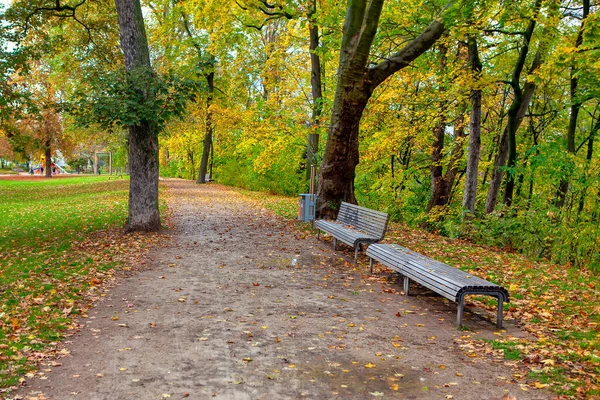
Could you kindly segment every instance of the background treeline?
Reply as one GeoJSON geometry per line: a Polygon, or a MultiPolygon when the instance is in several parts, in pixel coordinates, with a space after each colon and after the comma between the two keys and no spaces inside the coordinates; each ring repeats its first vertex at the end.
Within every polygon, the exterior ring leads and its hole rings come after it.
{"type": "MultiPolygon", "coordinates": [[[[385,1],[369,57],[373,64],[379,64],[419,35],[438,17],[447,27],[431,49],[377,87],[360,121],[360,162],[356,170],[355,189],[359,204],[389,212],[396,220],[489,244],[501,246],[556,261],[600,269],[600,189],[597,135],[600,127],[599,79],[600,31],[598,4],[588,1],[523,0],[385,1]]],[[[167,122],[160,136],[161,175],[203,180],[207,173],[219,182],[251,189],[293,195],[307,190],[307,136],[320,133],[320,155],[326,142],[335,94],[346,3],[332,0],[255,0],[224,2],[205,0],[156,0],[143,2],[152,61],[157,74],[195,81],[200,90],[190,94],[185,117],[167,122]]],[[[65,18],[43,21],[30,20],[29,45],[40,50],[39,62],[52,68],[38,68],[36,75],[57,85],[55,98],[75,106],[63,114],[63,126],[71,127],[87,105],[81,94],[92,97],[121,65],[116,18],[110,2],[99,1],[81,9],[81,23],[65,18]]],[[[12,7],[26,16],[35,2],[21,2],[12,7]]],[[[78,129],[66,129],[73,138],[78,129]]],[[[118,102],[104,106],[119,108],[118,102]]]]}
{"type": "MultiPolygon", "coordinates": [[[[493,1],[465,2],[443,17],[452,25],[432,49],[378,88],[368,105],[360,127],[360,161],[355,182],[357,199],[362,205],[388,211],[397,220],[438,230],[447,235],[467,237],[479,242],[502,246],[553,260],[600,267],[598,231],[600,187],[596,137],[600,123],[598,95],[598,48],[600,44],[597,5],[585,2],[533,1],[515,2],[493,1]],[[473,213],[463,202],[471,133],[475,129],[481,130],[473,213]],[[480,100],[480,127],[472,126],[475,98],[480,100]],[[509,129],[514,136],[514,151],[509,152],[509,129]],[[505,187],[509,179],[513,186],[509,197],[505,187]]],[[[215,100],[211,107],[215,126],[213,172],[219,182],[265,191],[293,195],[306,190],[306,138],[309,133],[320,133],[322,151],[333,101],[345,3],[318,2],[316,15],[306,15],[311,2],[281,4],[282,8],[268,8],[268,2],[233,4],[231,9],[215,18],[221,22],[226,15],[232,24],[204,32],[205,46],[216,55],[215,100]],[[319,24],[321,44],[314,52],[321,58],[323,87],[322,117],[317,125],[311,122],[312,103],[310,77],[309,24],[319,24]]],[[[446,4],[442,2],[389,2],[384,8],[371,57],[377,63],[418,35],[446,4]]],[[[205,130],[206,108],[196,107],[193,120],[173,123],[163,138],[162,173],[195,179],[205,130]]],[[[194,8],[189,14],[205,16],[195,24],[207,27],[222,6],[208,12],[194,8]]],[[[153,31],[163,38],[178,31],[158,22],[153,31]]],[[[179,33],[181,47],[187,43],[184,31],[179,33]]]]}

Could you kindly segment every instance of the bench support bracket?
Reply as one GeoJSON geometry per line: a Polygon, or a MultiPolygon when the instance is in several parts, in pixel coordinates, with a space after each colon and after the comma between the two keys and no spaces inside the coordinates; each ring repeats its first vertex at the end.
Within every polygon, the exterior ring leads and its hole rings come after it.
{"type": "Polygon", "coordinates": [[[460,327],[462,326],[462,322],[464,311],[464,299],[467,294],[473,294],[488,295],[496,298],[498,302],[497,313],[497,318],[496,325],[498,329],[502,329],[503,323],[503,306],[504,300],[501,294],[479,291],[469,292],[460,293],[458,300],[457,325],[460,327]]]}

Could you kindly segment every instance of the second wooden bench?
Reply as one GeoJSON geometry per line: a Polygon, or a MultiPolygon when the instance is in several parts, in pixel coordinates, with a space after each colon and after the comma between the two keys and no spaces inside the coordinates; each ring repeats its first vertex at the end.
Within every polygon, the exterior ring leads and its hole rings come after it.
{"type": "Polygon", "coordinates": [[[409,295],[409,286],[411,279],[450,300],[458,303],[458,310],[457,321],[459,328],[462,324],[464,301],[465,296],[471,294],[495,296],[498,300],[497,317],[497,327],[502,329],[503,317],[503,302],[509,302],[509,292],[502,287],[415,252],[395,244],[373,244],[368,247],[366,254],[370,259],[370,269],[372,273],[373,259],[400,273],[404,278],[404,294],[409,295]]]}

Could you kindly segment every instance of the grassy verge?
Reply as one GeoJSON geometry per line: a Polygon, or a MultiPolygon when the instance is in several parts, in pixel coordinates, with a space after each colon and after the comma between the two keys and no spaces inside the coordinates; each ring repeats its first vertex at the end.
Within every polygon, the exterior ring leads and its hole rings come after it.
{"type": "MultiPolygon", "coordinates": [[[[515,338],[501,332],[496,340],[487,342],[488,347],[504,354],[505,359],[515,362],[522,371],[514,376],[526,376],[527,382],[523,390],[546,388],[563,395],[582,398],[597,398],[600,393],[600,277],[588,270],[536,261],[521,255],[456,239],[451,239],[427,232],[392,223],[387,232],[385,242],[399,244],[506,287],[511,295],[511,302],[505,305],[505,319],[516,323],[531,334],[531,340],[515,338]]],[[[297,199],[283,196],[272,196],[261,193],[241,191],[284,218],[295,218],[297,210],[297,199]]],[[[468,297],[468,301],[495,314],[496,303],[487,297],[468,297]]],[[[307,224],[301,224],[300,228],[305,229],[307,224]]]]}
{"type": "Polygon", "coordinates": [[[128,180],[108,177],[72,177],[67,179],[13,180],[0,180],[0,279],[0,389],[17,385],[24,374],[34,369],[37,362],[51,355],[57,348],[58,341],[63,338],[78,316],[84,316],[100,285],[111,278],[118,269],[125,266],[125,260],[138,250],[147,246],[149,242],[142,235],[123,235],[120,230],[127,216],[128,180]]]}

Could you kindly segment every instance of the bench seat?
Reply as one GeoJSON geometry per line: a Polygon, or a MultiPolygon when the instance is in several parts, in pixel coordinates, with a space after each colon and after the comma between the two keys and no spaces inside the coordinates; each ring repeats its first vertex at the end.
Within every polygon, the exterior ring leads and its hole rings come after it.
{"type": "Polygon", "coordinates": [[[328,220],[316,220],[314,226],[318,231],[318,239],[321,231],[325,232],[333,236],[334,251],[337,247],[338,240],[355,249],[355,263],[359,252],[363,244],[367,244],[376,243],[383,239],[387,226],[389,218],[388,214],[344,202],[342,202],[336,221],[328,220]]]}
{"type": "Polygon", "coordinates": [[[462,323],[465,296],[471,294],[487,295],[496,297],[498,301],[497,318],[498,329],[502,327],[503,302],[509,302],[509,295],[506,289],[460,270],[395,244],[374,244],[369,246],[366,253],[370,260],[370,269],[372,273],[373,259],[403,275],[404,279],[404,292],[407,296],[411,279],[450,300],[458,303],[458,310],[457,321],[459,328],[462,323]]]}

